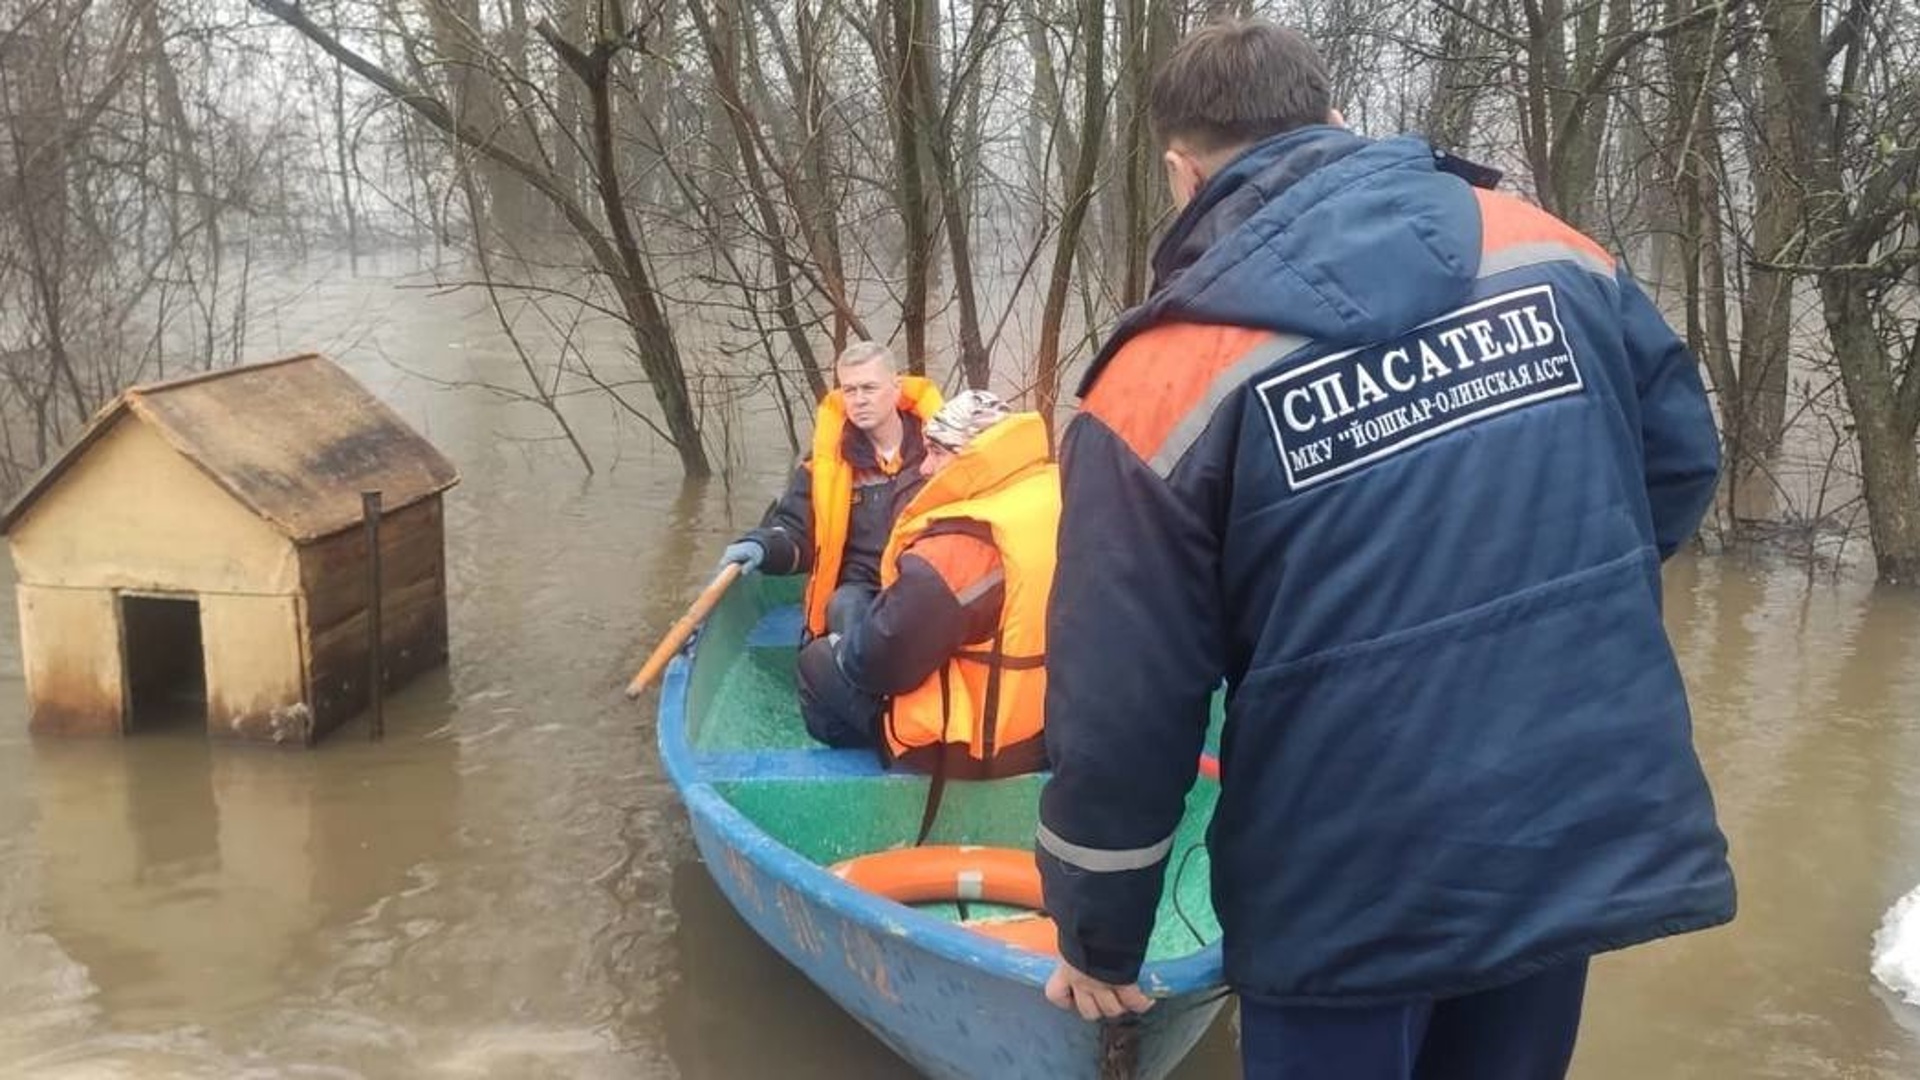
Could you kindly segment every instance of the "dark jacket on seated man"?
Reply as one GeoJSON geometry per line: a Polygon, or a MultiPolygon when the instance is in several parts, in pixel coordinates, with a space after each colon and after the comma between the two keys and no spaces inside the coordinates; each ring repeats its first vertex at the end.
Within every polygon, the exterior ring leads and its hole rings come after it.
{"type": "MultiPolygon", "coordinates": [[[[840,442],[842,457],[853,472],[851,504],[837,584],[861,583],[879,588],[879,563],[897,512],[924,481],[919,472],[925,453],[921,419],[911,413],[902,413],[906,434],[897,460],[890,471],[880,463],[870,440],[850,424],[843,429],[840,442]]],[[[811,454],[796,470],[785,492],[767,513],[760,526],[744,535],[762,544],[767,552],[758,570],[775,575],[809,573],[813,568],[813,459],[811,454]]]]}
{"type": "Polygon", "coordinates": [[[922,482],[921,464],[925,457],[924,423],[943,404],[938,388],[924,378],[897,375],[891,352],[875,342],[857,342],[841,354],[835,366],[836,385],[820,403],[810,452],[795,472],[787,489],[761,524],[728,547],[721,561],[776,575],[809,574],[803,606],[804,629],[809,639],[847,628],[848,621],[863,611],[879,588],[879,563],[896,514],[922,482]]]}

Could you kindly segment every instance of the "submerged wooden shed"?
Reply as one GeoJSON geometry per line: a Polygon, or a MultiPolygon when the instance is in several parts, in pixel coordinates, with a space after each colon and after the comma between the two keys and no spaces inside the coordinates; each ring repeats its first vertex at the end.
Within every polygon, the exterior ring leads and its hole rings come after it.
{"type": "Polygon", "coordinates": [[[66,452],[41,473],[0,517],[16,565],[23,662],[33,731],[56,734],[120,734],[201,711],[210,736],[310,744],[369,704],[369,556],[361,492],[381,492],[381,632],[387,692],[447,659],[447,632],[442,495],[459,477],[438,451],[334,362],[309,354],[128,389],[99,413],[66,452]]]}

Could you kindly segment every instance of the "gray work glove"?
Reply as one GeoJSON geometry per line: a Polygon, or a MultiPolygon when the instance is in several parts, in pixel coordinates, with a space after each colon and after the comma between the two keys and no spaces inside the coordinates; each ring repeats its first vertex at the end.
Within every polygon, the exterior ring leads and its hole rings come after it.
{"type": "Polygon", "coordinates": [[[730,563],[740,564],[742,574],[752,573],[760,566],[766,555],[766,549],[759,541],[751,539],[743,539],[726,546],[715,572],[722,570],[730,563]]]}

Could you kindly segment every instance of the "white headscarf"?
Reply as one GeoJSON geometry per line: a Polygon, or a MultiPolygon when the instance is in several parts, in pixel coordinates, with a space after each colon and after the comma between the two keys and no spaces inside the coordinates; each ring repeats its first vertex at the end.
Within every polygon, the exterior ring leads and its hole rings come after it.
{"type": "Polygon", "coordinates": [[[994,394],[981,390],[967,390],[951,399],[926,423],[925,438],[953,452],[963,451],[972,440],[1012,413],[1011,408],[994,394]]]}

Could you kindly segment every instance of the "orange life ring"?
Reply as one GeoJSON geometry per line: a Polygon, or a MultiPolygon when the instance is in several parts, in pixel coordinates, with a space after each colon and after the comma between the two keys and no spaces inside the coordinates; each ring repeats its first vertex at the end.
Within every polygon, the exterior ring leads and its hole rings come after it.
{"type": "MultiPolygon", "coordinates": [[[[1030,850],[969,846],[926,846],[875,852],[832,865],[832,872],[854,886],[901,903],[976,901],[1040,910],[1043,905],[1040,873],[1030,850]]],[[[1031,951],[1057,955],[1057,932],[1053,919],[1037,914],[1032,916],[960,923],[967,929],[1031,951]]]]}

